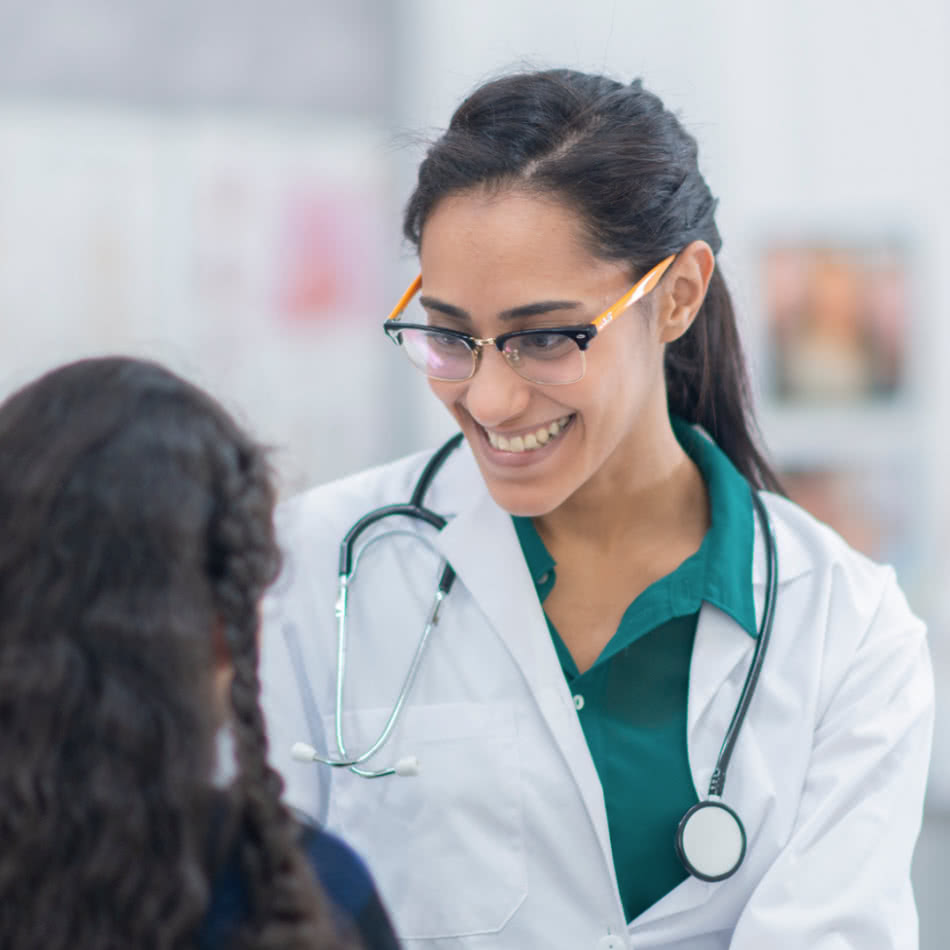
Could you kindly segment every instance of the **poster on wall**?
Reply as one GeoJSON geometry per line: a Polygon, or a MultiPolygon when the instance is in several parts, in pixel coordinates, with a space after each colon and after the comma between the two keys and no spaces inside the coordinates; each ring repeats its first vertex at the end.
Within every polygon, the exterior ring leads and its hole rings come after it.
{"type": "Polygon", "coordinates": [[[768,241],[763,252],[763,285],[768,337],[770,395],[779,403],[794,404],[842,405],[892,399],[899,394],[904,384],[910,306],[907,251],[902,244],[888,240],[861,242],[823,240],[807,241],[768,241]]]}
{"type": "Polygon", "coordinates": [[[388,304],[382,276],[397,249],[386,247],[389,175],[380,131],[369,122],[307,119],[275,121],[256,116],[176,116],[87,109],[20,106],[0,111],[0,383],[6,391],[53,365],[91,354],[119,352],[156,358],[210,390],[273,448],[282,490],[291,491],[378,461],[389,448],[389,427],[380,411],[390,347],[380,329],[388,304]]]}
{"type": "Polygon", "coordinates": [[[379,460],[376,451],[387,442],[379,406],[386,373],[379,361],[389,355],[380,329],[386,304],[383,276],[387,251],[384,241],[387,175],[378,135],[366,127],[312,123],[300,129],[259,129],[248,123],[203,123],[184,129],[179,151],[184,183],[184,232],[179,257],[184,308],[192,315],[193,352],[199,357],[202,374],[215,386],[238,392],[244,412],[267,441],[277,446],[284,491],[292,491],[379,460]]]}
{"type": "Polygon", "coordinates": [[[359,321],[377,316],[382,306],[382,215],[387,204],[386,170],[378,157],[381,150],[378,138],[366,129],[312,123],[306,133],[298,130],[282,133],[229,123],[216,126],[205,122],[185,130],[181,147],[183,180],[186,190],[186,252],[193,260],[191,287],[196,305],[213,310],[224,307],[290,332],[310,327],[323,332],[343,319],[359,321]]]}

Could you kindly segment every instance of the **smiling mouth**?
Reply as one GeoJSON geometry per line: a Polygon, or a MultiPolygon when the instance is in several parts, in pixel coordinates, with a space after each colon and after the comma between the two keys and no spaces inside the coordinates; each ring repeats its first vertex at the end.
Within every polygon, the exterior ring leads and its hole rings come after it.
{"type": "Polygon", "coordinates": [[[541,448],[560,437],[573,419],[574,415],[570,414],[524,435],[509,437],[497,434],[487,429],[483,429],[492,447],[502,452],[519,453],[535,451],[541,448]]]}

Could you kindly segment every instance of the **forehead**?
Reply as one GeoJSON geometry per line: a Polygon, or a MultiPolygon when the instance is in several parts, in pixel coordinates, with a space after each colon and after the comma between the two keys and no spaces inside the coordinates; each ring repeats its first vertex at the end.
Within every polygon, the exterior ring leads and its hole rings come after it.
{"type": "Polygon", "coordinates": [[[422,233],[420,257],[425,293],[440,296],[496,295],[508,302],[515,298],[529,298],[538,292],[546,296],[554,289],[562,293],[588,294],[591,287],[602,288],[605,280],[627,280],[627,269],[621,264],[596,257],[588,247],[581,217],[565,202],[512,190],[497,192],[479,189],[445,197],[431,212],[422,233]]]}

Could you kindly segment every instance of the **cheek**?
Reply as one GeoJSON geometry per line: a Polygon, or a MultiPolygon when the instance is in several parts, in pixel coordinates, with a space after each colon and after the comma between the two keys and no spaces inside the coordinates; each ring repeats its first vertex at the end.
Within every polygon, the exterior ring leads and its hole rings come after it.
{"type": "Polygon", "coordinates": [[[439,401],[451,411],[453,410],[455,405],[458,401],[464,389],[464,384],[442,382],[429,378],[428,383],[430,390],[439,401]]]}
{"type": "Polygon", "coordinates": [[[645,382],[654,380],[662,368],[663,356],[665,348],[658,338],[656,317],[651,313],[637,314],[628,329],[628,334],[624,342],[623,359],[628,373],[645,382]]]}
{"type": "MultiPolygon", "coordinates": [[[[663,386],[662,361],[662,348],[651,342],[643,331],[627,334],[610,341],[610,346],[604,345],[599,354],[589,352],[583,398],[588,412],[602,417],[624,417],[642,405],[657,386],[663,386]]],[[[608,344],[606,338],[599,343],[608,344]]]]}
{"type": "Polygon", "coordinates": [[[634,334],[628,333],[624,335],[619,334],[612,340],[603,339],[598,352],[593,352],[594,346],[589,349],[585,382],[589,381],[590,388],[597,390],[608,403],[613,403],[643,385],[649,363],[647,342],[640,333],[634,334]]]}
{"type": "Polygon", "coordinates": [[[440,402],[446,403],[451,402],[447,391],[452,387],[448,384],[428,378],[427,382],[430,390],[440,402]]]}

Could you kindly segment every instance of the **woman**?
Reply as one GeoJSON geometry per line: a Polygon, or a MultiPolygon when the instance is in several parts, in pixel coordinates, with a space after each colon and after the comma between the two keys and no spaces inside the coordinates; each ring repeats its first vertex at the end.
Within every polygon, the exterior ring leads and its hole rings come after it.
{"type": "Polygon", "coordinates": [[[336,540],[370,509],[410,500],[430,452],[314,490],[287,505],[279,518],[290,555],[287,575],[269,606],[265,682],[276,757],[295,805],[326,817],[370,855],[407,947],[614,948],[912,947],[917,933],[908,868],[920,821],[932,724],[932,684],[923,626],[910,612],[890,570],[871,563],[786,499],[756,442],[747,379],[730,298],[716,261],[715,201],[698,170],[696,144],[654,94],[601,77],[560,70],[511,76],[486,84],[464,101],[423,162],[405,217],[405,233],[418,249],[422,273],[385,324],[465,434],[427,483],[423,504],[449,521],[444,528],[403,517],[370,525],[341,564],[346,575],[362,543],[391,526],[403,531],[367,548],[338,596],[336,540]],[[439,579],[440,561],[431,548],[457,571],[392,732],[358,769],[397,772],[370,779],[318,759],[355,760],[373,748],[395,706],[439,579]],[[346,608],[345,673],[338,718],[335,605],[346,608]]]}
{"type": "Polygon", "coordinates": [[[363,864],[342,842],[312,828],[298,828],[280,801],[281,781],[265,762],[267,745],[258,700],[257,648],[258,600],[279,567],[272,525],[273,492],[262,453],[211,398],[154,364],[119,358],[82,361],[53,371],[15,394],[0,407],[0,808],[0,946],[22,950],[201,947],[324,948],[396,946],[363,864]],[[232,788],[214,789],[215,733],[227,722],[233,733],[237,772],[232,788]]]}

